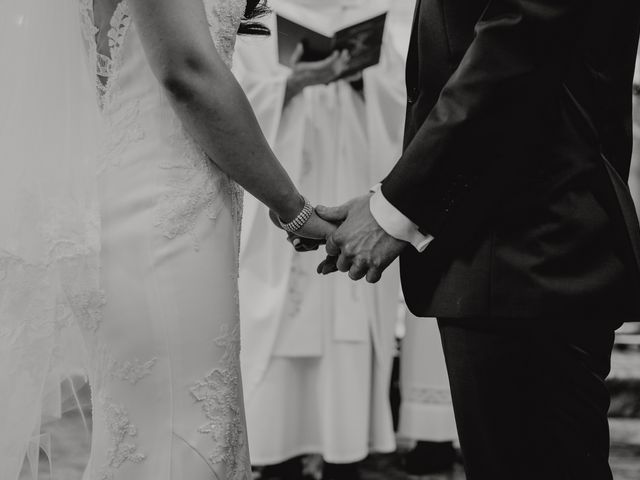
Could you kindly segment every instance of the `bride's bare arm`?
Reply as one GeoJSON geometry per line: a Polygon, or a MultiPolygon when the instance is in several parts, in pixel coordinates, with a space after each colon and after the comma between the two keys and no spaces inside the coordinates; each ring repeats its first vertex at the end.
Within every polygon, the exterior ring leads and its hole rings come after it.
{"type": "MultiPolygon", "coordinates": [[[[305,204],[290,178],[270,149],[243,91],[217,52],[212,41],[202,0],[130,0],[131,12],[140,34],[145,51],[155,75],[167,91],[174,108],[189,132],[216,164],[236,181],[286,221],[293,220],[305,204]]],[[[321,228],[319,220],[315,217],[312,223],[321,228]]]]}

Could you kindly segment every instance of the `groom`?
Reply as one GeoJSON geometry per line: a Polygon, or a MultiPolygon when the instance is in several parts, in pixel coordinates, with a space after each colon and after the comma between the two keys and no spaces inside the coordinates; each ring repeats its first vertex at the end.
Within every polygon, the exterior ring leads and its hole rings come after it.
{"type": "Polygon", "coordinates": [[[320,215],[341,225],[327,242],[328,259],[318,268],[325,274],[337,269],[356,279],[376,282],[390,263],[400,255],[405,298],[411,310],[421,317],[438,317],[468,478],[472,480],[530,479],[609,480],[607,411],[609,398],[604,382],[609,370],[614,331],[622,322],[640,320],[640,230],[626,184],[631,153],[631,85],[640,28],[639,0],[460,0],[418,0],[407,64],[408,101],[404,153],[393,170],[373,192],[336,208],[317,207],[320,215]]]}

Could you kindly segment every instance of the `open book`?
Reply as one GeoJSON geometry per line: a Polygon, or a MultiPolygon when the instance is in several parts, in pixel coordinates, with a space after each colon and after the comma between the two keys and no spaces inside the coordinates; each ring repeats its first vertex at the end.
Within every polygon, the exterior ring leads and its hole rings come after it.
{"type": "Polygon", "coordinates": [[[277,18],[279,62],[289,67],[292,55],[297,45],[302,43],[304,47],[303,61],[316,61],[324,59],[336,50],[349,50],[351,57],[350,64],[341,77],[347,77],[379,62],[383,36],[387,14],[387,3],[383,1],[369,0],[357,7],[315,6],[311,7],[287,2],[279,2],[276,10],[277,18]]]}

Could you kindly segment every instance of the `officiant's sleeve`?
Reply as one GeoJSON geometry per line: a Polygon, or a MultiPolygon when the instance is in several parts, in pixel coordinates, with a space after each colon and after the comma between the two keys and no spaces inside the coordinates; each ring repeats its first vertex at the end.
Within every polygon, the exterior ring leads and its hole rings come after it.
{"type": "Polygon", "coordinates": [[[504,177],[509,170],[517,175],[527,170],[526,156],[513,153],[534,151],[544,128],[543,109],[548,107],[561,84],[562,71],[578,35],[577,29],[589,3],[582,0],[492,0],[476,25],[474,38],[458,66],[444,87],[436,104],[419,128],[398,162],[383,183],[382,192],[391,203],[419,226],[422,232],[438,236],[442,228],[455,214],[460,204],[472,198],[467,192],[486,187],[487,198],[498,195],[499,188],[489,188],[485,180],[499,172],[504,177]]]}

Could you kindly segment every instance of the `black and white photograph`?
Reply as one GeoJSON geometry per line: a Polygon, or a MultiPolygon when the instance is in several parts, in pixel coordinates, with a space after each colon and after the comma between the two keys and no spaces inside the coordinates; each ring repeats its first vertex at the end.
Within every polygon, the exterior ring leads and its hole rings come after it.
{"type": "Polygon", "coordinates": [[[0,480],[640,480],[640,2],[599,0],[0,0],[0,480]]]}

